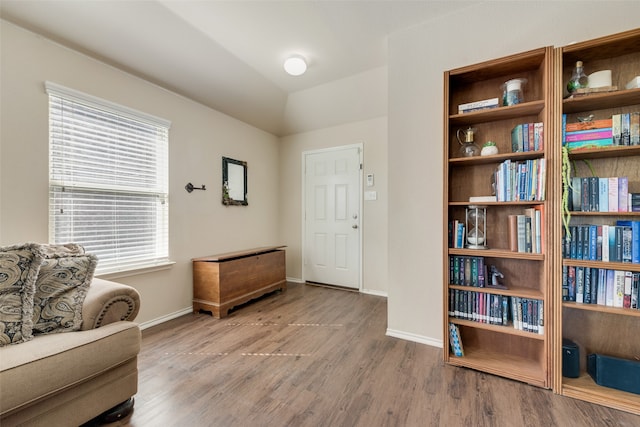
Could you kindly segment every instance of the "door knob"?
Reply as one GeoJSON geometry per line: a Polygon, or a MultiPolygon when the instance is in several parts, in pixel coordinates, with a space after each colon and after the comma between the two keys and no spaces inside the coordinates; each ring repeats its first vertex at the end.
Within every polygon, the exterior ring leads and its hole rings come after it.
{"type": "Polygon", "coordinates": [[[356,224],[352,225],[353,230],[354,229],[357,229],[359,227],[357,226],[359,225],[356,224]]]}

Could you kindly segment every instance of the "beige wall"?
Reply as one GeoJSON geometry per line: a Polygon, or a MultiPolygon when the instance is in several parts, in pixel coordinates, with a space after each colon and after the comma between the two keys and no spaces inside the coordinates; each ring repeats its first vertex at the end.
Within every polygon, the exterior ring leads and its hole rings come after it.
{"type": "Polygon", "coordinates": [[[442,225],[442,123],[443,71],[548,45],[560,46],[637,27],[640,14],[640,2],[513,1],[509,2],[485,2],[448,16],[396,33],[389,38],[389,266],[388,334],[434,345],[442,345],[443,322],[442,315],[442,282],[443,278],[442,225]]]}
{"type": "Polygon", "coordinates": [[[135,286],[142,294],[142,309],[138,318],[141,323],[166,318],[189,309],[192,295],[191,258],[249,247],[280,243],[278,232],[278,189],[279,155],[277,138],[269,134],[40,37],[1,20],[0,196],[0,246],[27,241],[47,242],[48,238],[48,99],[44,89],[44,81],[49,80],[59,84],[170,120],[170,258],[177,263],[169,270],[118,278],[122,282],[135,286]],[[248,161],[248,207],[224,207],[221,203],[221,156],[248,161]],[[198,186],[205,184],[208,191],[185,192],[184,187],[189,181],[198,186]]]}
{"type": "Polygon", "coordinates": [[[363,184],[363,191],[377,191],[377,201],[363,201],[362,225],[363,237],[363,291],[383,295],[387,295],[387,203],[388,199],[387,180],[387,121],[386,116],[289,136],[281,139],[280,152],[280,175],[281,212],[280,221],[281,238],[287,246],[287,274],[291,279],[302,280],[302,225],[301,221],[302,203],[301,197],[302,165],[302,153],[306,151],[362,143],[364,148],[363,165],[363,180],[367,173],[375,174],[375,186],[367,187],[363,184]]]}

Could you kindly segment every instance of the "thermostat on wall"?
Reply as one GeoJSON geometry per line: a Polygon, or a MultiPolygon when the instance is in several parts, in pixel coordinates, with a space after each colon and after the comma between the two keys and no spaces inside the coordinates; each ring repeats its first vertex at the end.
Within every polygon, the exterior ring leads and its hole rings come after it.
{"type": "Polygon", "coordinates": [[[369,188],[370,187],[374,185],[374,174],[371,173],[366,175],[366,184],[369,188]]]}

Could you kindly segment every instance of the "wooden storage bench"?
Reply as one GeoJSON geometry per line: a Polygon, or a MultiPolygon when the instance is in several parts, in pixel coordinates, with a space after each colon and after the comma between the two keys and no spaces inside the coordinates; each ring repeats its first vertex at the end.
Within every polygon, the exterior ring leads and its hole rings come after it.
{"type": "Polygon", "coordinates": [[[193,311],[197,313],[201,311],[211,312],[214,317],[219,318],[226,317],[231,308],[276,290],[286,290],[285,252],[282,246],[268,246],[241,251],[232,252],[193,259],[193,311]]]}

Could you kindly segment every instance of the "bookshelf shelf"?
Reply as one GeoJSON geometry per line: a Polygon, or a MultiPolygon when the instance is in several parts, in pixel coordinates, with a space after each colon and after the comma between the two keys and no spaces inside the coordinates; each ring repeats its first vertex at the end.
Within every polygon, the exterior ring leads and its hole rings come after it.
{"type": "Polygon", "coordinates": [[[542,157],[544,153],[540,151],[527,151],[529,152],[524,152],[500,154],[483,156],[463,157],[451,158],[448,160],[451,166],[465,166],[483,164],[497,164],[507,159],[516,160],[522,160],[533,159],[542,157]]]}
{"type": "Polygon", "coordinates": [[[584,373],[579,378],[569,378],[563,377],[563,385],[562,394],[569,397],[588,401],[610,407],[616,409],[634,413],[637,413],[637,409],[640,404],[640,395],[622,391],[611,388],[598,385],[588,374],[584,373]]]}
{"type": "Polygon", "coordinates": [[[611,146],[607,147],[601,147],[597,149],[572,150],[569,154],[570,159],[575,160],[591,159],[612,158],[623,156],[635,156],[640,155],[640,146],[611,146]]]}
{"type": "Polygon", "coordinates": [[[509,250],[493,249],[482,250],[458,248],[449,248],[448,251],[449,255],[483,256],[484,257],[526,260],[535,261],[545,261],[545,254],[539,254],[515,252],[509,250]]]}
{"type": "Polygon", "coordinates": [[[474,328],[497,332],[501,334],[507,334],[514,335],[531,339],[540,340],[545,340],[544,334],[537,334],[532,332],[522,331],[514,328],[513,325],[494,325],[486,323],[476,322],[462,319],[452,318],[449,322],[459,325],[465,326],[469,328],[474,328]]]}
{"type": "MultiPolygon", "coordinates": [[[[550,225],[551,206],[546,200],[497,202],[469,202],[470,197],[492,194],[492,179],[498,167],[508,160],[532,171],[544,171],[544,181],[551,182],[553,171],[550,165],[551,141],[553,137],[550,81],[553,69],[553,48],[542,48],[452,70],[445,72],[444,114],[444,205],[447,213],[443,222],[445,239],[443,245],[445,254],[444,307],[444,323],[445,339],[443,356],[446,363],[478,370],[547,388],[551,387],[551,325],[551,252],[550,225]],[[490,249],[481,250],[449,247],[449,223],[465,221],[465,210],[472,205],[487,206],[486,241],[490,249]],[[461,297],[466,303],[467,297],[475,303],[475,294],[464,294],[457,291],[469,291],[487,295],[490,302],[497,295],[503,310],[508,306],[507,326],[476,322],[449,316],[449,296],[453,294],[451,304],[459,305],[461,297]],[[504,282],[510,289],[505,290],[486,287],[460,286],[460,279],[449,280],[449,261],[457,262],[457,257],[483,258],[485,267],[494,266],[504,275],[504,282]],[[541,253],[511,251],[508,225],[509,216],[524,215],[528,211],[540,219],[541,253]],[[527,78],[522,100],[519,104],[458,114],[460,104],[495,98],[502,99],[501,87],[507,80],[527,78]],[[543,123],[543,143],[538,150],[512,152],[512,132],[517,125],[543,123]],[[463,157],[460,153],[460,143],[455,135],[469,127],[474,128],[475,142],[480,147],[487,141],[493,141],[498,149],[498,155],[463,157]],[[514,329],[512,321],[511,303],[534,308],[526,311],[527,321],[544,322],[545,334],[514,329]],[[464,357],[453,357],[449,350],[449,323],[457,324],[465,353],[464,357]],[[546,169],[537,169],[537,159],[545,159],[546,169]]],[[[484,297],[479,296],[480,308],[485,301],[484,297]]]]}
{"type": "Polygon", "coordinates": [[[544,100],[537,100],[506,107],[501,107],[473,112],[460,114],[454,114],[449,117],[450,125],[455,126],[465,126],[481,123],[498,121],[539,114],[544,108],[544,100]]]}
{"type": "Polygon", "coordinates": [[[624,90],[625,89],[607,93],[597,93],[563,100],[563,109],[564,113],[575,113],[606,108],[622,107],[631,106],[636,104],[640,104],[640,88],[624,90]]]}
{"type": "Polygon", "coordinates": [[[540,201],[524,201],[502,202],[476,202],[460,201],[462,202],[456,201],[450,201],[448,206],[464,206],[475,205],[498,206],[532,206],[544,204],[546,202],[540,201]]]}
{"type": "MultiPolygon", "coordinates": [[[[553,388],[556,393],[630,412],[640,415],[640,395],[625,392],[597,385],[586,372],[586,354],[602,354],[636,361],[640,353],[640,340],[636,337],[640,326],[640,310],[599,305],[563,301],[563,269],[572,268],[617,270],[640,273],[640,264],[566,259],[562,259],[563,236],[564,232],[560,209],[556,209],[553,220],[554,262],[554,342],[553,362],[554,380],[553,388]],[[578,345],[580,357],[580,378],[562,377],[562,338],[571,340],[578,345]]],[[[615,115],[640,111],[640,89],[624,89],[626,83],[636,76],[640,65],[640,29],[636,29],[555,49],[554,105],[556,123],[576,123],[579,117],[591,115],[594,120],[608,119],[615,115]],[[612,70],[613,84],[622,90],[563,99],[563,93],[576,61],[582,61],[587,73],[607,69],[612,70]]],[[[632,146],[616,146],[571,151],[568,156],[572,164],[572,177],[628,177],[628,193],[640,193],[640,145],[632,146]]],[[[617,220],[640,221],[640,212],[590,212],[572,211],[570,217],[570,225],[616,225],[617,220]]],[[[556,172],[562,170],[562,128],[557,126],[553,146],[556,172]]],[[[561,207],[562,179],[553,181],[551,205],[561,207]]]]}
{"type": "Polygon", "coordinates": [[[501,352],[464,346],[465,356],[461,357],[452,357],[448,360],[451,365],[469,368],[531,384],[540,387],[544,387],[546,374],[543,366],[530,358],[505,354],[501,352]]]}
{"type": "Polygon", "coordinates": [[[537,299],[541,299],[543,295],[539,291],[534,289],[524,288],[501,289],[489,287],[481,287],[465,286],[450,284],[449,287],[451,289],[455,289],[467,291],[481,292],[490,294],[510,296],[514,296],[526,298],[537,299]]]}
{"type": "Polygon", "coordinates": [[[589,217],[587,216],[604,217],[609,217],[613,216],[620,217],[635,217],[640,218],[640,212],[592,212],[576,211],[572,211],[570,216],[582,216],[589,217]]]}
{"type": "Polygon", "coordinates": [[[592,261],[572,259],[563,259],[562,264],[568,266],[598,268],[627,271],[640,272],[640,264],[634,263],[610,262],[596,261],[592,261]]]}
{"type": "Polygon", "coordinates": [[[572,302],[563,302],[563,307],[566,308],[580,310],[594,311],[603,313],[607,313],[624,316],[640,317],[640,310],[634,309],[611,307],[601,305],[593,304],[583,304],[572,302]]]}

